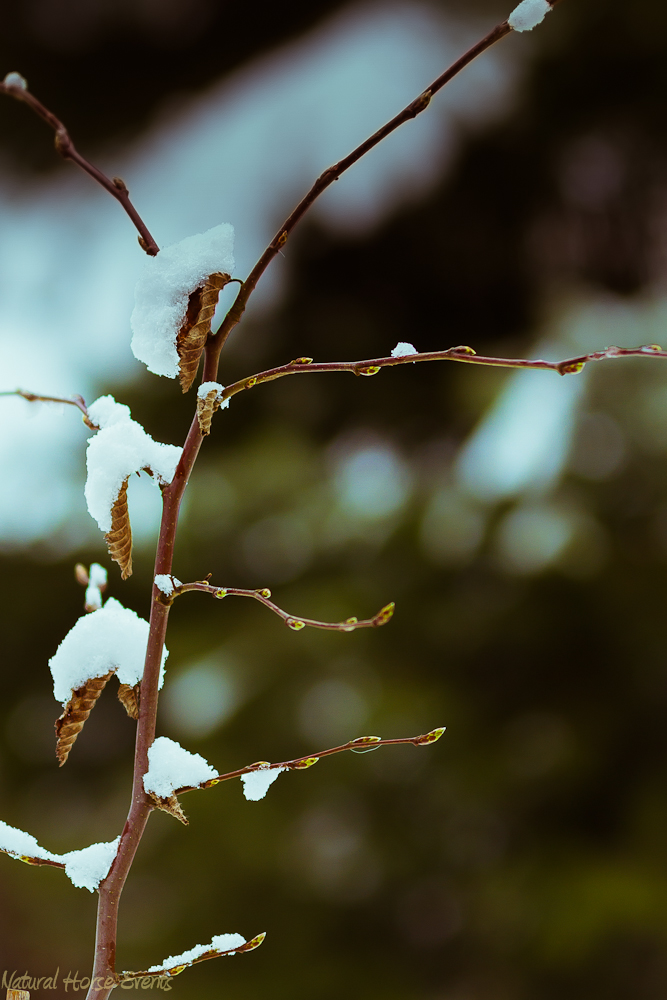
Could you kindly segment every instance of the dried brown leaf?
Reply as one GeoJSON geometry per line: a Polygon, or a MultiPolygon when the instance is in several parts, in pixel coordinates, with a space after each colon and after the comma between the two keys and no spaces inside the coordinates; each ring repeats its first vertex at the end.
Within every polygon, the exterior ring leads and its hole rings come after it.
{"type": "Polygon", "coordinates": [[[197,401],[197,416],[201,432],[205,436],[210,433],[212,417],[220,405],[220,391],[217,389],[213,389],[206,394],[203,398],[198,396],[197,401]]]}
{"type": "Polygon", "coordinates": [[[189,825],[188,820],[183,811],[176,794],[173,794],[167,798],[160,797],[150,792],[150,797],[154,804],[155,808],[166,812],[173,816],[185,825],[189,825]]]}
{"type": "Polygon", "coordinates": [[[112,523],[110,531],[106,533],[105,538],[110,556],[120,566],[122,579],[127,579],[132,573],[132,534],[127,502],[128,476],[123,483],[111,511],[111,517],[112,523]]]}
{"type": "Polygon", "coordinates": [[[131,719],[138,720],[139,716],[140,683],[134,685],[120,684],[118,691],[118,697],[120,701],[125,708],[128,715],[131,719]]]}
{"type": "Polygon", "coordinates": [[[90,679],[82,686],[74,691],[63,713],[55,722],[56,742],[56,754],[61,767],[66,761],[71,749],[91,711],[108,681],[115,671],[111,670],[104,676],[90,679]]]}
{"type": "Polygon", "coordinates": [[[204,285],[191,294],[185,319],[177,336],[176,345],[179,358],[179,375],[182,392],[187,392],[194,381],[202,352],[211,329],[212,318],[218,301],[220,290],[231,280],[230,275],[223,273],[213,273],[207,280],[204,285]]]}

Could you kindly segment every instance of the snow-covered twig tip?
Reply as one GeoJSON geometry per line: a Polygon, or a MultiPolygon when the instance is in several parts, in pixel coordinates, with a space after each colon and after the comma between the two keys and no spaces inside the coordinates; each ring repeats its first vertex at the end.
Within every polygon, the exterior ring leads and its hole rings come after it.
{"type": "Polygon", "coordinates": [[[72,851],[61,855],[50,852],[41,847],[33,836],[0,821],[0,851],[31,865],[45,865],[62,868],[75,886],[94,891],[107,875],[117,853],[121,837],[111,842],[94,844],[80,850],[72,851]]]}
{"type": "Polygon", "coordinates": [[[546,0],[523,0],[512,12],[508,18],[508,23],[513,30],[522,32],[531,30],[542,22],[547,13],[551,11],[551,4],[546,0]]]}
{"type": "Polygon", "coordinates": [[[167,957],[160,965],[151,966],[148,970],[139,972],[123,972],[120,978],[120,982],[148,977],[176,976],[189,967],[200,962],[219,957],[243,954],[254,950],[262,944],[266,936],[264,932],[247,941],[239,934],[231,933],[215,936],[208,945],[198,945],[179,955],[167,957]]]}

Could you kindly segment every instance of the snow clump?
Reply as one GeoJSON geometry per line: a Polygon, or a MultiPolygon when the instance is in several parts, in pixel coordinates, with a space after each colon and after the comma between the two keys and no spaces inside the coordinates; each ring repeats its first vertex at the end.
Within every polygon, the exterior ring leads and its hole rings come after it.
{"type": "Polygon", "coordinates": [[[178,788],[195,787],[211,779],[217,778],[218,774],[201,755],[188,752],[177,743],[166,737],[159,737],[152,744],[148,751],[149,768],[143,778],[144,788],[147,793],[151,793],[161,798],[169,798],[178,788]]]}
{"type": "Polygon", "coordinates": [[[170,956],[159,965],[152,966],[147,970],[151,973],[166,971],[176,967],[189,964],[206,953],[211,951],[236,953],[230,949],[237,949],[247,942],[239,933],[229,933],[215,936],[208,945],[197,945],[187,951],[175,956],[170,956]]]}
{"type": "Polygon", "coordinates": [[[107,570],[98,563],[92,563],[90,567],[88,583],[85,594],[85,606],[87,611],[99,610],[102,606],[102,591],[106,588],[107,582],[107,570]]]}
{"type": "Polygon", "coordinates": [[[147,259],[135,292],[135,306],[131,318],[133,334],[131,349],[137,359],[145,364],[152,373],[176,379],[179,369],[179,359],[176,344],[176,338],[186,316],[189,297],[195,290],[203,285],[211,274],[221,272],[230,275],[234,268],[233,248],[235,232],[230,224],[224,223],[203,233],[188,237],[178,243],[163,249],[155,256],[147,259]]]}
{"type": "MultiPolygon", "coordinates": [[[[133,686],[141,680],[150,625],[132,610],[124,608],[116,599],[110,597],[102,608],[79,618],[60,644],[49,664],[54,682],[54,697],[65,705],[70,701],[73,692],[92,678],[102,677],[111,670],[115,671],[121,683],[133,686]]],[[[169,652],[163,649],[159,687],[163,682],[165,661],[169,652]]]]}
{"type": "MultiPolygon", "coordinates": [[[[216,391],[216,402],[220,399],[224,391],[225,387],[219,383],[215,382],[204,382],[199,387],[197,391],[197,396],[203,400],[211,391],[216,391]]],[[[229,406],[230,399],[228,398],[218,405],[220,409],[228,408],[229,406]]]]}
{"type": "Polygon", "coordinates": [[[405,342],[399,342],[393,349],[391,352],[391,357],[402,357],[418,353],[416,349],[412,344],[405,342]]]}
{"type": "Polygon", "coordinates": [[[74,886],[88,889],[92,892],[97,889],[100,883],[108,874],[112,863],[117,853],[120,841],[120,837],[111,842],[93,844],[86,848],[64,854],[60,858],[65,864],[65,872],[70,879],[74,886]]]}
{"type": "Polygon", "coordinates": [[[508,23],[513,30],[521,32],[531,30],[543,21],[544,17],[552,10],[551,6],[548,0],[523,0],[512,12],[508,18],[508,23]]]}
{"type": "Polygon", "coordinates": [[[256,770],[240,776],[243,783],[243,790],[246,800],[251,801],[258,801],[264,798],[268,789],[281,773],[288,769],[283,767],[270,768],[267,764],[256,770]]]}
{"type": "Polygon", "coordinates": [[[171,596],[174,592],[175,588],[181,586],[181,581],[171,575],[163,574],[159,574],[154,577],[154,582],[158,589],[167,597],[171,596]]]}
{"type": "Polygon", "coordinates": [[[88,474],[84,492],[89,512],[104,533],[110,532],[112,523],[111,510],[125,480],[133,473],[149,468],[158,484],[166,485],[171,482],[182,453],[182,448],[157,442],[135,421],[131,419],[129,407],[117,403],[112,396],[102,396],[88,407],[88,417],[101,428],[89,441],[87,451],[87,464],[88,474]]]}

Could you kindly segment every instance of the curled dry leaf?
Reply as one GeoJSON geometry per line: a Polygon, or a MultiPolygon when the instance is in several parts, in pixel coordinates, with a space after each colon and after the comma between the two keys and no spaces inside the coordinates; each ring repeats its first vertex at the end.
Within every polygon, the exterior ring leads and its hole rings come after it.
{"type": "Polygon", "coordinates": [[[189,825],[188,820],[183,811],[176,794],[173,794],[167,798],[158,796],[152,793],[148,794],[156,808],[166,812],[173,816],[185,825],[189,825]]]}
{"type": "Polygon", "coordinates": [[[139,716],[140,683],[134,685],[120,684],[118,691],[118,698],[125,709],[129,717],[134,720],[138,720],[139,716]]]}
{"type": "Polygon", "coordinates": [[[127,502],[128,477],[124,481],[111,510],[111,517],[112,523],[110,531],[106,533],[105,538],[110,556],[120,566],[122,579],[127,579],[132,573],[132,534],[127,502]]]}
{"type": "Polygon", "coordinates": [[[91,711],[112,674],[113,670],[101,677],[89,679],[84,685],[74,691],[62,715],[55,721],[56,742],[56,755],[61,767],[66,761],[71,749],[91,711]]]}
{"type": "Polygon", "coordinates": [[[187,392],[194,381],[202,352],[211,329],[212,318],[218,301],[220,290],[231,280],[230,275],[223,273],[214,273],[207,280],[203,286],[191,294],[185,319],[177,336],[176,345],[179,358],[179,376],[182,392],[187,392]]]}
{"type": "Polygon", "coordinates": [[[203,397],[197,397],[197,416],[201,432],[205,436],[210,433],[212,417],[219,407],[221,402],[219,389],[213,389],[203,397]]]}

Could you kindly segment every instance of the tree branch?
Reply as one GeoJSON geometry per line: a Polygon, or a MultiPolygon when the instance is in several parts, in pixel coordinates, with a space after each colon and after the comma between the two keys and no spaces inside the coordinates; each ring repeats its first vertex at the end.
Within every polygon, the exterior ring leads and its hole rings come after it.
{"type": "Polygon", "coordinates": [[[175,790],[174,794],[179,795],[192,790],[209,788],[223,781],[227,781],[258,770],[272,770],[280,768],[290,770],[303,770],[313,765],[321,758],[349,750],[358,753],[367,753],[383,746],[411,744],[415,746],[429,745],[438,741],[445,731],[446,727],[439,727],[429,733],[415,737],[391,739],[384,739],[374,736],[360,737],[341,745],[298,758],[269,765],[265,762],[261,761],[237,770],[219,775],[195,786],[185,786],[175,790]]]}
{"type": "Polygon", "coordinates": [[[131,972],[124,972],[116,978],[119,983],[142,978],[174,977],[195,964],[215,958],[227,955],[247,953],[259,947],[263,942],[266,936],[265,932],[258,935],[243,945],[222,951],[212,949],[191,960],[171,967],[153,971],[131,972]]]}
{"type": "Polygon", "coordinates": [[[121,205],[135,226],[139,234],[139,243],[148,255],[155,256],[159,252],[159,248],[143,220],[129,198],[129,192],[123,180],[119,177],[109,178],[98,168],[91,163],[78,152],[64,124],[20,83],[0,82],[0,93],[4,93],[27,105],[48,125],[55,131],[55,148],[62,158],[71,160],[111,194],[121,205]]]}
{"type": "Polygon", "coordinates": [[[393,356],[349,362],[314,363],[311,358],[299,358],[285,365],[261,372],[228,385],[221,396],[223,401],[242,391],[264,383],[290,375],[329,372],[348,372],[361,376],[373,376],[383,368],[412,363],[434,361],[453,361],[472,364],[517,369],[550,370],[563,375],[580,373],[588,362],[623,357],[652,357],[667,358],[667,352],[657,345],[646,345],[638,348],[627,348],[609,347],[604,350],[581,355],[555,362],[540,360],[498,358],[478,355],[470,347],[460,346],[437,352],[416,353],[397,357],[393,356]]]}
{"type": "MultiPolygon", "coordinates": [[[[460,57],[416,98],[394,117],[340,161],[326,169],[317,179],[280,228],[241,286],[236,299],[213,339],[216,350],[220,351],[231,331],[241,318],[251,295],[266,269],[287,241],[294,228],[323,192],[354,164],[389,135],[409,120],[413,119],[428,107],[433,96],[481,54],[513,31],[507,21],[502,21],[460,57]]],[[[561,0],[547,0],[553,8],[561,0]]]]}
{"type": "Polygon", "coordinates": [[[84,423],[92,430],[99,430],[98,425],[94,424],[88,415],[88,411],[85,401],[81,395],[75,395],[70,398],[40,395],[20,389],[15,390],[0,391],[0,396],[11,396],[16,395],[30,402],[34,402],[38,401],[72,405],[78,408],[83,414],[84,423]]]}
{"type": "Polygon", "coordinates": [[[324,622],[291,615],[280,608],[270,600],[271,592],[268,588],[256,590],[213,586],[205,581],[198,581],[190,583],[176,585],[169,595],[162,593],[158,599],[169,606],[177,596],[187,592],[200,592],[208,594],[218,599],[222,599],[228,596],[248,597],[258,601],[282,619],[293,631],[299,631],[306,626],[330,631],[351,632],[360,628],[379,627],[387,623],[393,615],[395,606],[394,601],[385,606],[372,618],[360,621],[355,616],[338,623],[324,622]]]}

